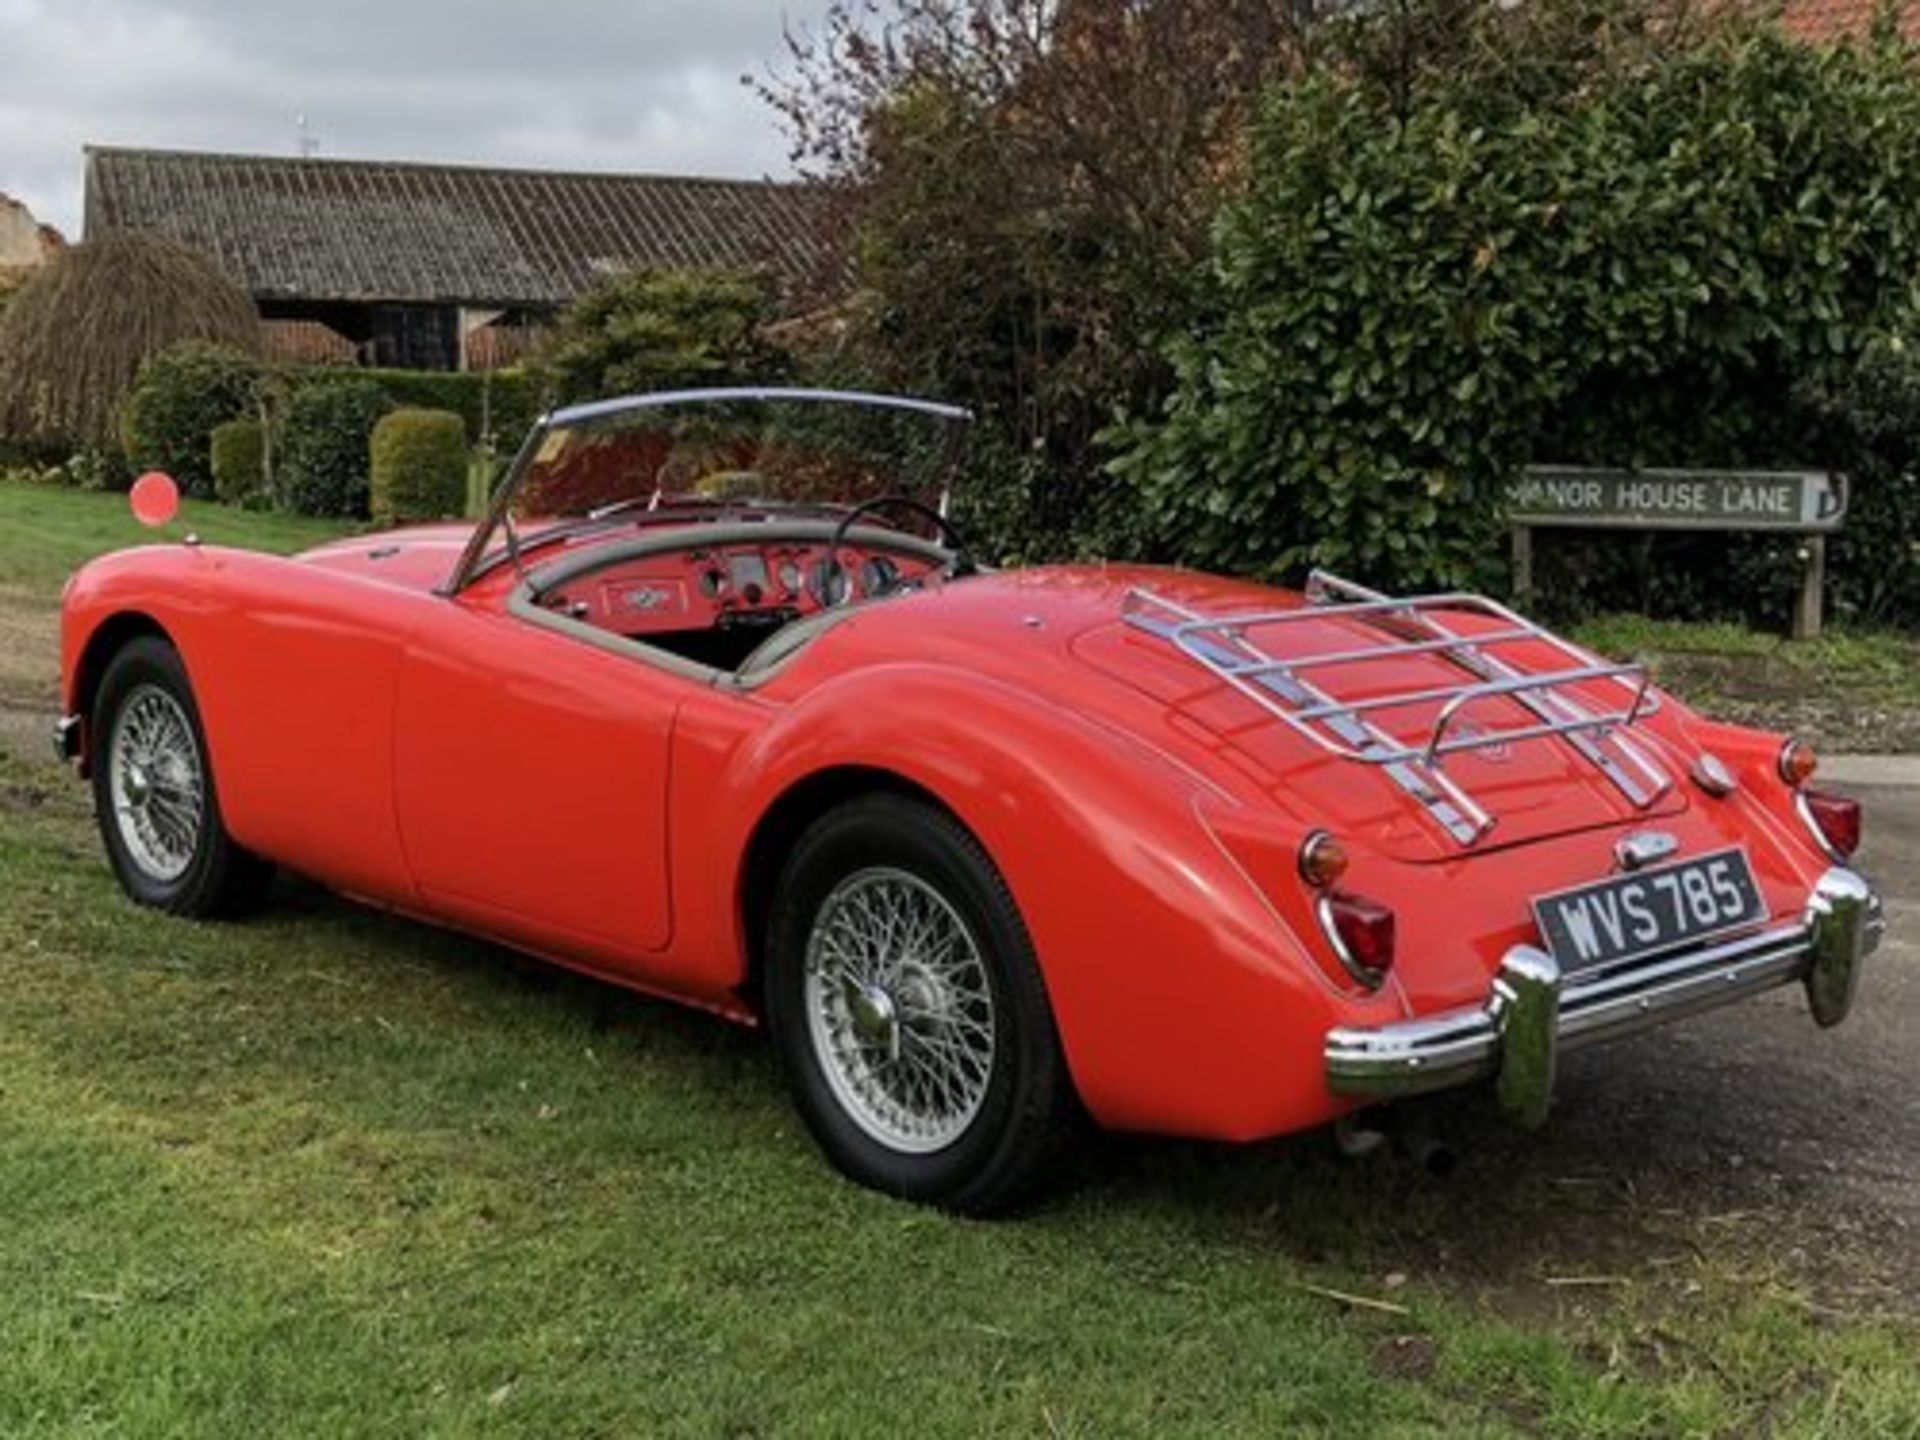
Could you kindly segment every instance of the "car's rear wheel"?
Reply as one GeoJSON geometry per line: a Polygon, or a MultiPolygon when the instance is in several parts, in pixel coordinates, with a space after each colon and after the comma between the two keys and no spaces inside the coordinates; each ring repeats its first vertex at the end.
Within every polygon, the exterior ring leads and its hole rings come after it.
{"type": "Polygon", "coordinates": [[[92,773],[96,812],[109,862],[127,895],[140,903],[189,917],[234,913],[258,899],[272,878],[272,867],[234,842],[223,825],[201,724],[185,670],[175,649],[157,637],[141,637],[125,645],[109,662],[96,697],[91,719],[92,773]]]}
{"type": "Polygon", "coordinates": [[[1004,881],[976,840],[946,813],[908,797],[883,792],[833,810],[805,833],[786,865],[769,932],[766,1000],[769,1024],[800,1111],[827,1155],[853,1179],[889,1193],[974,1214],[1003,1210],[1029,1194],[1061,1149],[1077,1109],[1031,940],[1004,881]]]}

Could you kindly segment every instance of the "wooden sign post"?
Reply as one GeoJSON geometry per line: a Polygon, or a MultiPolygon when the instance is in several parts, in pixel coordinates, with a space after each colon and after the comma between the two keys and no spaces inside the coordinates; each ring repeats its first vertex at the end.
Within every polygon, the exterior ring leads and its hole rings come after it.
{"type": "Polygon", "coordinates": [[[1795,639],[1816,636],[1821,628],[1825,572],[1825,536],[1839,528],[1848,506],[1844,478],[1827,472],[1797,472],[1669,469],[1623,470],[1559,466],[1528,466],[1509,494],[1515,593],[1523,603],[1533,592],[1532,529],[1539,527],[1787,532],[1800,535],[1801,584],[1792,629],[1795,639]]]}

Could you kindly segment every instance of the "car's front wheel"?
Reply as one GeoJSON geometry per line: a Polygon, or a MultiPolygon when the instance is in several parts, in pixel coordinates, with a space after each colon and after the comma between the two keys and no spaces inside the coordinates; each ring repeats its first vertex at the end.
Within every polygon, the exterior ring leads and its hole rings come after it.
{"type": "Polygon", "coordinates": [[[1058,1153],[1077,1107],[1031,941],[1004,881],[976,840],[945,812],[908,797],[883,793],[862,798],[826,815],[804,835],[788,861],[769,929],[766,1002],[769,1024],[800,1111],[827,1155],[852,1178],[886,1192],[972,1214],[1003,1210],[1030,1192],[1058,1153]]]}
{"type": "Polygon", "coordinates": [[[122,888],[137,902],[182,915],[199,916],[233,913],[259,898],[272,878],[271,866],[233,842],[222,821],[202,728],[189,681],[177,651],[158,637],[139,637],[121,648],[108,664],[97,693],[91,719],[92,776],[97,816],[108,857],[122,888]]]}

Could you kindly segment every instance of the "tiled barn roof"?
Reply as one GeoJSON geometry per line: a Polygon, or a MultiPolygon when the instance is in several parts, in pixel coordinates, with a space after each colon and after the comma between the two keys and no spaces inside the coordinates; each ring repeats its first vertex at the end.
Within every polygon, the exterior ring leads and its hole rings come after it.
{"type": "Polygon", "coordinates": [[[491,169],[457,166],[88,147],[86,154],[86,234],[139,231],[166,235],[213,256],[258,298],[544,306],[565,304],[603,274],[637,267],[734,268],[765,266],[794,277],[815,263],[810,193],[801,186],[752,181],[491,169]]]}

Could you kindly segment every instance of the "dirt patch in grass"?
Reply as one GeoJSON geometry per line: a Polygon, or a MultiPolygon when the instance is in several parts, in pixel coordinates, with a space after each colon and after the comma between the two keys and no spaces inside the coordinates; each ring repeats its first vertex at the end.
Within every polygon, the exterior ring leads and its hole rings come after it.
{"type": "Polygon", "coordinates": [[[1431,1379],[1437,1367],[1439,1355],[1438,1347],[1431,1337],[1420,1334],[1397,1334],[1377,1340],[1371,1350],[1374,1368],[1384,1377],[1391,1380],[1424,1382],[1431,1379]]]}
{"type": "Polygon", "coordinates": [[[14,586],[0,586],[0,706],[51,711],[57,703],[59,627],[57,601],[14,586]]]}

